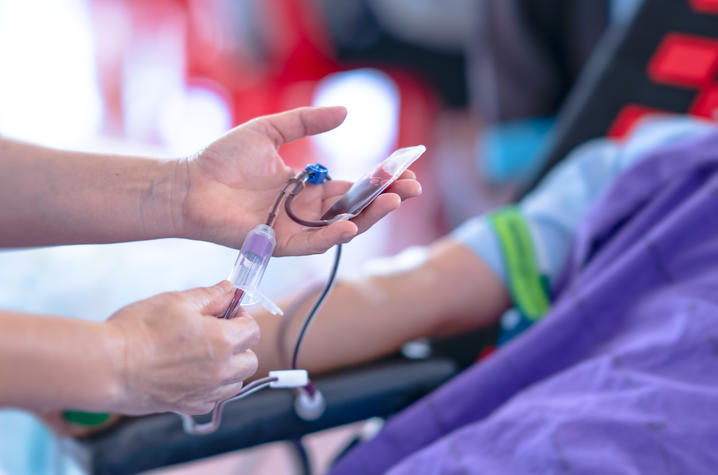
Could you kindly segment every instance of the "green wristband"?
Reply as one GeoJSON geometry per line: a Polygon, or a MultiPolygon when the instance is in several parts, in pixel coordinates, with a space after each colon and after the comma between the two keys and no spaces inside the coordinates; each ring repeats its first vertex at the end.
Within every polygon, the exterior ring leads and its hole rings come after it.
{"type": "Polygon", "coordinates": [[[64,419],[68,422],[79,425],[90,426],[94,426],[101,425],[109,421],[112,415],[108,413],[94,413],[78,411],[65,411],[63,414],[64,419]]]}
{"type": "Polygon", "coordinates": [[[527,225],[519,211],[514,207],[508,207],[492,214],[489,218],[491,224],[496,232],[506,267],[509,289],[515,305],[521,313],[534,322],[547,313],[550,307],[547,284],[537,267],[532,238],[527,225]]]}

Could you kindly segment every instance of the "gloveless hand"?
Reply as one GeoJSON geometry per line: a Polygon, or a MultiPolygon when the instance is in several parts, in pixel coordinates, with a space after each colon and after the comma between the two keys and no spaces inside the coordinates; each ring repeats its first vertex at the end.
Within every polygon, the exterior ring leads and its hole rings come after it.
{"type": "Polygon", "coordinates": [[[117,399],[112,405],[112,411],[128,414],[143,414],[155,412],[175,411],[190,414],[208,413],[216,402],[230,398],[240,392],[242,381],[256,372],[257,358],[251,349],[259,340],[259,329],[254,319],[240,309],[240,317],[229,320],[215,318],[226,308],[232,298],[233,287],[227,280],[212,287],[198,288],[183,292],[168,292],[127,306],[115,313],[105,324],[115,337],[123,341],[123,354],[119,359],[120,388],[117,399]]]}
{"type": "MultiPolygon", "coordinates": [[[[190,238],[211,241],[236,248],[240,247],[246,233],[258,224],[264,222],[278,194],[295,172],[285,164],[278,152],[280,145],[302,137],[327,131],[339,125],[345,119],[346,111],[343,107],[317,108],[306,107],[278,114],[257,118],[235,128],[196,155],[184,161],[178,182],[181,210],[177,213],[181,218],[183,235],[190,238]]],[[[291,221],[282,210],[274,225],[277,241],[275,255],[299,255],[323,252],[335,244],[346,242],[369,227],[388,213],[400,206],[401,200],[419,195],[422,189],[410,170],[353,221],[338,222],[324,228],[305,228],[291,221]]],[[[352,184],[348,182],[333,181],[320,185],[308,185],[292,203],[297,214],[308,220],[317,220],[352,184]]]]}

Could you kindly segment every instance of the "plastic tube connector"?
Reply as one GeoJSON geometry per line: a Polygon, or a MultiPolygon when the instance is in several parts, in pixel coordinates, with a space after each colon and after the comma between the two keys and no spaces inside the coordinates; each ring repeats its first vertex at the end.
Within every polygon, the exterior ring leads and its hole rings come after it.
{"type": "Polygon", "coordinates": [[[305,421],[311,421],[319,419],[324,414],[326,407],[326,402],[321,392],[315,389],[311,394],[305,390],[301,390],[295,399],[295,405],[294,403],[295,412],[299,418],[305,421]]]}
{"type": "Polygon", "coordinates": [[[316,164],[309,165],[304,169],[307,174],[307,182],[314,184],[321,184],[325,182],[328,178],[328,169],[319,163],[314,163],[316,164]]]}
{"type": "Polygon", "coordinates": [[[279,316],[284,312],[258,289],[276,244],[275,234],[271,226],[260,224],[250,231],[247,235],[228,279],[237,288],[241,289],[244,293],[241,303],[242,307],[259,303],[272,313],[279,316]]]}

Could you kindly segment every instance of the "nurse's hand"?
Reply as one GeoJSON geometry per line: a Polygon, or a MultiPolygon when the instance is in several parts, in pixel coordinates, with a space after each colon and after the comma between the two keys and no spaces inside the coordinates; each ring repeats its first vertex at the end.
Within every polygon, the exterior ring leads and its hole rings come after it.
{"type": "Polygon", "coordinates": [[[118,311],[105,323],[112,338],[121,341],[122,354],[118,355],[116,372],[119,382],[115,400],[111,402],[112,411],[127,414],[141,414],[172,411],[190,414],[209,413],[215,402],[227,399],[237,394],[242,386],[242,381],[254,374],[257,367],[257,357],[251,350],[259,340],[259,328],[254,319],[244,313],[230,321],[214,317],[225,310],[233,295],[233,287],[228,281],[224,281],[212,287],[192,289],[188,291],[164,293],[130,305],[118,311]]]}
{"type": "MultiPolygon", "coordinates": [[[[278,194],[295,172],[285,164],[278,152],[279,146],[305,136],[325,132],[338,126],[347,114],[343,107],[316,108],[306,107],[252,120],[235,128],[193,157],[186,160],[180,173],[179,208],[176,215],[181,217],[181,235],[189,238],[210,241],[236,248],[240,247],[247,232],[260,223],[264,222],[278,194]]],[[[309,229],[296,224],[281,209],[274,226],[277,240],[276,255],[299,255],[323,252],[336,244],[346,242],[398,207],[402,200],[420,195],[421,189],[412,172],[408,172],[353,221],[338,222],[324,228],[309,229]]],[[[308,220],[316,220],[352,185],[348,182],[333,181],[320,185],[308,185],[293,202],[296,213],[308,220]]]]}

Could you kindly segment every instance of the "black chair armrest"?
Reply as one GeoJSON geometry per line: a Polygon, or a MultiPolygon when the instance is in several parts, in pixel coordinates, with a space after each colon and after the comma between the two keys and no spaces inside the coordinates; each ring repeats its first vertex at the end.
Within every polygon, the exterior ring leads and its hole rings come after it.
{"type": "Polygon", "coordinates": [[[308,422],[300,420],[294,413],[292,394],[288,391],[266,390],[248,398],[225,406],[222,426],[214,433],[203,436],[186,435],[183,431],[179,417],[174,414],[163,414],[141,417],[126,418],[113,427],[89,438],[68,441],[67,447],[83,468],[91,473],[102,474],[127,474],[190,461],[274,441],[294,439],[313,432],[377,416],[391,415],[432,390],[458,373],[459,367],[449,358],[432,358],[424,360],[409,360],[402,358],[393,358],[372,364],[320,377],[313,382],[326,398],[327,410],[319,420],[308,422]]]}

